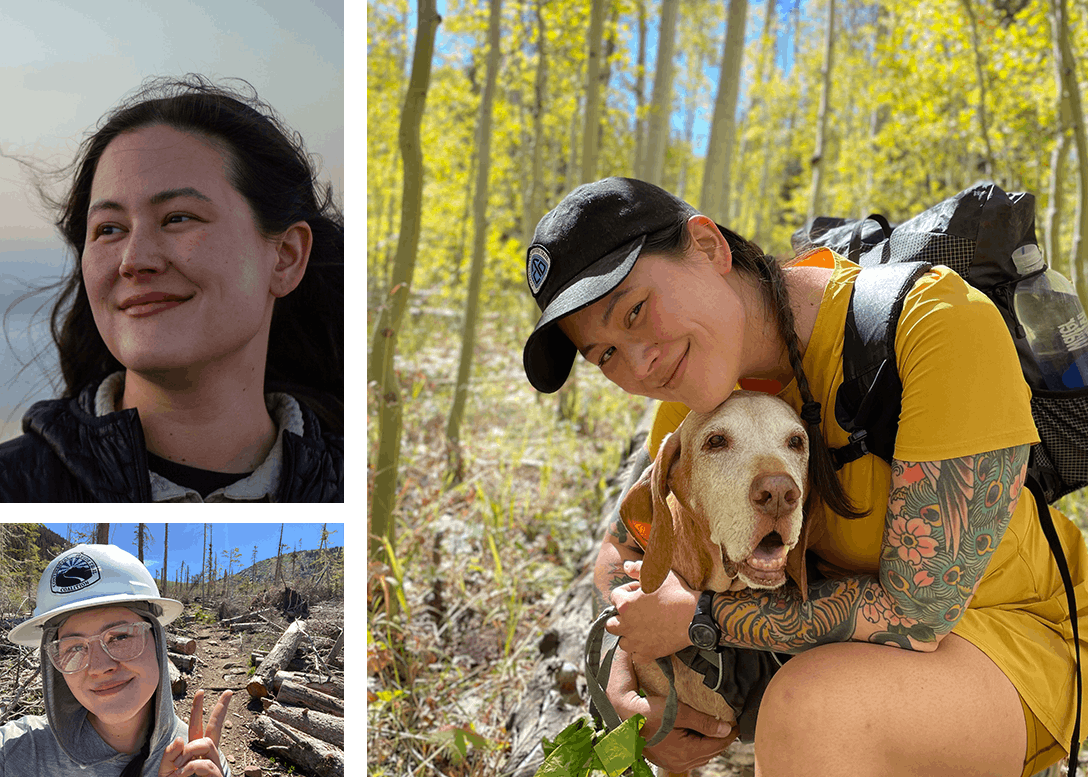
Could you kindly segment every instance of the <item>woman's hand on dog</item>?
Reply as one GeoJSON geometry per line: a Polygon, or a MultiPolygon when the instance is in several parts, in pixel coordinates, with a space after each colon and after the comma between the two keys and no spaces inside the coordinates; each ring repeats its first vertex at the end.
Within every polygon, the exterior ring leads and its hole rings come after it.
{"type": "MultiPolygon", "coordinates": [[[[698,711],[686,704],[678,701],[676,721],[673,730],[656,746],[643,748],[643,754],[650,762],[674,772],[685,772],[708,763],[736,739],[739,733],[735,726],[698,711]]],[[[637,712],[645,716],[646,720],[640,733],[647,741],[656,733],[661,724],[666,700],[658,696],[640,697],[634,692],[615,707],[624,720],[637,712]]]]}
{"type": "Polygon", "coordinates": [[[670,572],[659,589],[652,594],[644,594],[638,582],[642,561],[627,561],[624,565],[624,572],[635,581],[613,589],[611,602],[616,606],[618,615],[606,621],[606,630],[621,638],[620,645],[636,663],[649,663],[658,658],[670,655],[692,644],[688,636],[688,628],[693,618],[700,593],[688,587],[674,572],[670,572]]]}
{"type": "MultiPolygon", "coordinates": [[[[648,760],[671,771],[684,772],[707,763],[725,749],[739,734],[734,721],[720,721],[712,716],[698,711],[683,702],[678,702],[675,723],[672,730],[660,743],[643,751],[648,760]]],[[[646,720],[640,733],[647,740],[656,734],[662,722],[666,700],[664,696],[639,696],[638,683],[629,657],[621,647],[617,650],[607,688],[607,694],[620,718],[626,720],[636,713],[644,716],[646,720]]]]}

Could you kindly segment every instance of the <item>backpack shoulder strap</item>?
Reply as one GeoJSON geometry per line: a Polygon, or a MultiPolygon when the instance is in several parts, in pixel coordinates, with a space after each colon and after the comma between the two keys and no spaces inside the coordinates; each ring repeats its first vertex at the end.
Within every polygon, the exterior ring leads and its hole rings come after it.
{"type": "Polygon", "coordinates": [[[871,452],[891,463],[900,410],[902,387],[896,368],[894,346],[896,330],[906,295],[920,276],[932,267],[926,262],[902,262],[862,268],[855,282],[848,308],[844,331],[843,360],[844,380],[836,395],[835,410],[836,421],[850,436],[848,445],[830,450],[836,469],[871,452]]]}

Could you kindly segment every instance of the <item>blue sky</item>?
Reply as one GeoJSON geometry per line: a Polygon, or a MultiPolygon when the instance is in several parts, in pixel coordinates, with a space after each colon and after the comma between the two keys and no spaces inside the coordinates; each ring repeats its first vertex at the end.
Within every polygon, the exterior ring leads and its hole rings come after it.
{"type": "MultiPolygon", "coordinates": [[[[709,137],[709,129],[718,84],[721,49],[720,42],[725,33],[725,19],[728,3],[720,3],[717,7],[708,3],[705,13],[707,18],[715,20],[714,33],[719,41],[712,60],[704,70],[708,90],[703,96],[694,122],[695,152],[703,156],[709,137]]],[[[787,72],[792,66],[794,54],[792,40],[788,32],[790,22],[789,17],[796,3],[800,3],[803,21],[809,20],[804,0],[779,0],[776,5],[777,55],[778,66],[787,72]]],[[[647,100],[651,96],[660,22],[660,4],[652,4],[648,20],[646,61],[650,73],[645,87],[647,100]]],[[[746,24],[746,44],[758,37],[762,29],[767,0],[752,0],[748,5],[746,24]]],[[[678,59],[673,82],[673,105],[678,105],[685,99],[678,59]]],[[[436,39],[436,49],[439,55],[450,50],[450,36],[444,33],[448,27],[440,26],[436,39]]],[[[676,109],[671,116],[672,132],[677,135],[684,131],[684,113],[676,109]]],[[[637,43],[637,34],[633,24],[624,43],[630,47],[632,61],[637,43]]],[[[415,39],[416,2],[412,2],[409,20],[411,46],[415,39]]],[[[742,82],[738,102],[738,111],[747,104],[746,85],[742,82]]],[[[439,14],[444,16],[448,13],[447,0],[437,0],[436,7],[439,14]]],[[[677,44],[683,34],[682,21],[678,21],[677,44]]]]}
{"type": "MultiPolygon", "coordinates": [[[[244,569],[251,564],[253,549],[257,545],[257,560],[275,557],[281,523],[237,523],[213,522],[206,524],[212,533],[213,549],[221,568],[225,566],[222,550],[237,548],[241,554],[241,567],[235,565],[234,569],[244,569]]],[[[194,522],[171,522],[169,526],[168,573],[171,581],[183,560],[196,575],[200,569],[205,524],[194,522]]],[[[320,543],[322,523],[287,523],[283,525],[283,543],[293,549],[298,542],[300,550],[316,549],[320,543]]],[[[152,539],[145,542],[144,563],[156,578],[161,574],[163,554],[164,523],[148,523],[152,539]]],[[[137,523],[117,523],[110,526],[110,542],[137,556],[137,548],[135,539],[137,523]]],[[[76,532],[93,531],[94,523],[45,523],[47,527],[62,536],[68,536],[69,526],[76,532]]],[[[328,539],[328,547],[344,547],[345,525],[329,523],[325,528],[332,533],[328,539]]]]}

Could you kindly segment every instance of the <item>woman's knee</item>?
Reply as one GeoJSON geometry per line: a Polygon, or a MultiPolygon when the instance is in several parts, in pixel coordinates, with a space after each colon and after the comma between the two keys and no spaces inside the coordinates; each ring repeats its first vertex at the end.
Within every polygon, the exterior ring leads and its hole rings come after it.
{"type": "Polygon", "coordinates": [[[859,696],[864,691],[855,685],[847,672],[834,670],[845,665],[841,662],[824,660],[831,657],[836,646],[830,645],[812,649],[791,659],[776,673],[767,687],[760,706],[755,737],[756,754],[763,774],[772,775],[803,767],[806,774],[832,774],[842,763],[841,759],[848,753],[851,765],[860,774],[869,773],[878,774],[885,755],[873,730],[874,721],[865,718],[859,696]]]}

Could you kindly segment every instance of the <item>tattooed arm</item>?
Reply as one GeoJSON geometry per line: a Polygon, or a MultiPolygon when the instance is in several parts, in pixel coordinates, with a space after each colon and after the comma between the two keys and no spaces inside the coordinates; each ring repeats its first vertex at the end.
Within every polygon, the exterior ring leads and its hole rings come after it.
{"type": "Polygon", "coordinates": [[[624,572],[623,565],[625,561],[640,561],[643,557],[643,552],[620,519],[617,512],[609,526],[597,558],[594,571],[596,612],[598,612],[611,605],[611,594],[614,589],[634,580],[624,572]]]}
{"type": "Polygon", "coordinates": [[[895,645],[906,649],[930,653],[961,618],[1015,510],[1024,483],[1029,446],[1025,445],[943,461],[914,463],[893,460],[891,489],[877,576],[859,575],[815,583],[809,587],[807,603],[793,585],[771,591],[752,590],[714,595],[712,611],[723,631],[722,643],[796,653],[827,642],[862,641],[895,645]]]}

